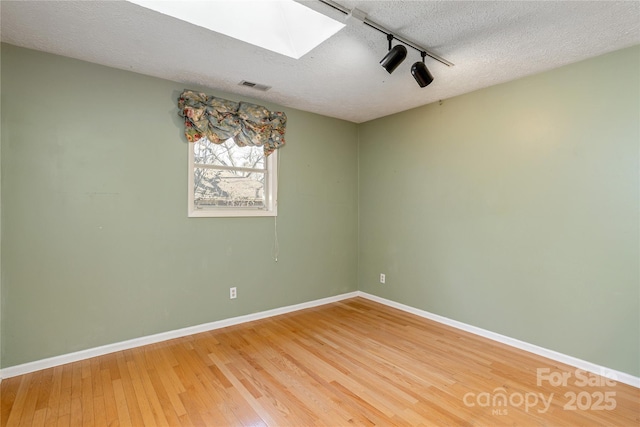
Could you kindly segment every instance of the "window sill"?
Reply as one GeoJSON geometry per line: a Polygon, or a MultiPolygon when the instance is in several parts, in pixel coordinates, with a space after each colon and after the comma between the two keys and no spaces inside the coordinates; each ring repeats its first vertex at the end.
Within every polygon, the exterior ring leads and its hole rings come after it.
{"type": "Polygon", "coordinates": [[[254,210],[246,209],[248,210],[236,209],[200,209],[196,210],[190,210],[188,213],[188,217],[193,218],[222,217],[277,217],[277,209],[269,210],[254,210]]]}

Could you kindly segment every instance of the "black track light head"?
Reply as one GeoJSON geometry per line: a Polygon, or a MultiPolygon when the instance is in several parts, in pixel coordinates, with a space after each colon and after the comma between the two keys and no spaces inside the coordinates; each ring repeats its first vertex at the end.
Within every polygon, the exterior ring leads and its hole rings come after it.
{"type": "Polygon", "coordinates": [[[393,39],[393,35],[389,34],[388,33],[387,38],[389,42],[389,51],[385,56],[380,62],[383,68],[390,74],[403,62],[407,54],[407,50],[405,46],[401,45],[397,45],[391,48],[391,42],[393,39]]]}
{"type": "Polygon", "coordinates": [[[411,69],[411,73],[421,88],[428,86],[434,79],[433,77],[425,65],[424,60],[426,56],[426,52],[421,52],[422,62],[418,62],[414,63],[411,69]]]}

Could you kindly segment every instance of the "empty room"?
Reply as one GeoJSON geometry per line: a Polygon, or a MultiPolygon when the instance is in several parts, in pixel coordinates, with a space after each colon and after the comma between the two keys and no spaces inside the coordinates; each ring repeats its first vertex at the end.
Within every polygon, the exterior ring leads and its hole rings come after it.
{"type": "Polygon", "coordinates": [[[0,64],[0,426],[636,426],[640,424],[640,3],[628,1],[366,1],[362,0],[64,1],[0,1],[0,64]]]}

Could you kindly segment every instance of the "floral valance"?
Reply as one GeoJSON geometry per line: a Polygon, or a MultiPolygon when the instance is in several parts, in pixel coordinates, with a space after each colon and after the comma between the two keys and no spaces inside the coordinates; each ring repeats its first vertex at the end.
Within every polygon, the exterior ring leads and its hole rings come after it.
{"type": "Polygon", "coordinates": [[[238,146],[263,146],[266,157],[285,143],[286,116],[284,112],[272,112],[261,106],[243,102],[235,102],[191,91],[184,90],[178,101],[179,115],[185,119],[185,134],[189,142],[194,142],[206,137],[209,141],[219,144],[232,137],[238,146]]]}

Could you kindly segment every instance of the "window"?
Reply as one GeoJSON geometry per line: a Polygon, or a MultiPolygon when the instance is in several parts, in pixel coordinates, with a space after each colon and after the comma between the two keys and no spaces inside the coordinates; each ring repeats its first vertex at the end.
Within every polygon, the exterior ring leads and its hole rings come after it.
{"type": "Polygon", "coordinates": [[[277,152],[265,158],[263,146],[251,146],[239,147],[232,138],[221,144],[215,144],[203,138],[189,145],[189,199],[188,216],[193,217],[265,216],[277,216],[277,152]]]}

